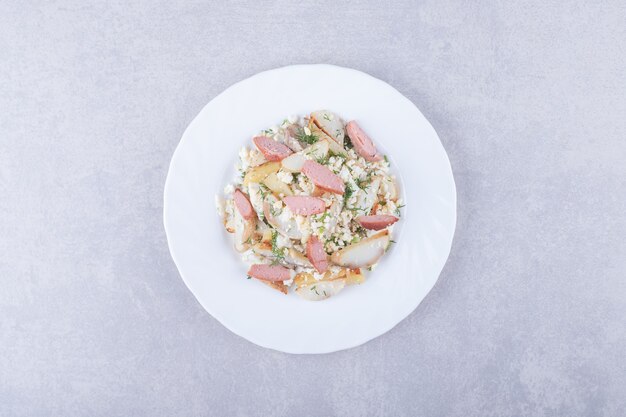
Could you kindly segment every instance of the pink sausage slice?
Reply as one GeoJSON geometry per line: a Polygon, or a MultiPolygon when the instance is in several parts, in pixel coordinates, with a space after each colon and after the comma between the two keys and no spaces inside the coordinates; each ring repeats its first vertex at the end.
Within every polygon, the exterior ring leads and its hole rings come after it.
{"type": "Polygon", "coordinates": [[[325,202],[321,198],[306,196],[286,196],[282,199],[286,205],[294,214],[308,216],[308,215],[317,214],[321,213],[325,211],[325,202]]]}
{"type": "Polygon", "coordinates": [[[350,121],[346,127],[347,132],[357,152],[366,160],[372,162],[380,161],[382,157],[378,152],[373,142],[355,121],[350,121]]]}
{"type": "Polygon", "coordinates": [[[247,196],[240,190],[236,189],[233,194],[233,197],[236,208],[244,219],[249,220],[253,219],[256,215],[252,206],[247,196]]]}
{"type": "Polygon", "coordinates": [[[315,268],[319,273],[323,273],[327,270],[329,265],[326,252],[325,252],[322,244],[320,241],[315,235],[311,235],[307,241],[306,252],[308,258],[315,268]]]}
{"type": "Polygon", "coordinates": [[[265,136],[257,136],[252,139],[255,145],[268,161],[280,161],[286,157],[293,153],[293,152],[290,148],[283,144],[275,141],[265,136]]]}
{"type": "Polygon", "coordinates": [[[356,219],[359,224],[366,229],[373,230],[380,230],[385,228],[393,224],[399,220],[399,218],[395,216],[391,215],[370,215],[368,216],[358,216],[356,219]]]}
{"type": "Polygon", "coordinates": [[[253,264],[248,271],[248,275],[254,278],[266,281],[276,282],[277,281],[283,281],[291,279],[291,272],[289,269],[279,265],[253,264]]]}
{"type": "Polygon", "coordinates": [[[341,178],[339,177],[326,167],[314,161],[306,160],[302,168],[302,172],[318,187],[326,191],[338,194],[343,194],[345,189],[345,185],[341,178]]]}

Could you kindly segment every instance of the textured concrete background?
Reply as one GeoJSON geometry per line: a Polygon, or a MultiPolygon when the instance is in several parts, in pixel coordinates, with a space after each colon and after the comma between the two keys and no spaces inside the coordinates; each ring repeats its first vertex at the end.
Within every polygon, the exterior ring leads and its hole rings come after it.
{"type": "Polygon", "coordinates": [[[337,6],[334,1],[244,1],[224,3],[183,2],[26,2],[0,1],[0,392],[0,416],[249,416],[625,416],[626,402],[626,3],[622,0],[598,2],[524,1],[474,5],[450,1],[355,1],[337,6]],[[436,128],[451,158],[459,193],[459,221],[451,256],[435,289],[411,316],[386,335],[356,349],[323,356],[291,356],[259,348],[230,333],[202,310],[180,279],[168,252],[162,224],[162,190],[170,157],[184,129],[204,104],[232,83],[265,69],[296,63],[320,62],[354,67],[387,81],[414,101],[436,128]]]}

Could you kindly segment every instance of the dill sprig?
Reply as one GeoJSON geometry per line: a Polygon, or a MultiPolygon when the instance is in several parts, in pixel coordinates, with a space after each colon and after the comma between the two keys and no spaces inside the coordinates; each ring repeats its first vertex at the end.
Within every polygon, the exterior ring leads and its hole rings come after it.
{"type": "Polygon", "coordinates": [[[345,187],[344,196],[343,206],[345,207],[346,206],[349,199],[353,194],[354,193],[354,189],[352,188],[351,184],[347,183],[345,187]]]}
{"type": "Polygon", "coordinates": [[[301,128],[298,128],[295,136],[298,141],[308,144],[312,144],[317,143],[318,139],[317,135],[313,134],[314,133],[307,134],[304,128],[299,127],[301,128]]]}
{"type": "Polygon", "coordinates": [[[284,258],[284,254],[282,248],[279,247],[277,243],[278,232],[276,230],[272,230],[271,242],[272,252],[275,258],[276,262],[282,261],[284,258]]]}

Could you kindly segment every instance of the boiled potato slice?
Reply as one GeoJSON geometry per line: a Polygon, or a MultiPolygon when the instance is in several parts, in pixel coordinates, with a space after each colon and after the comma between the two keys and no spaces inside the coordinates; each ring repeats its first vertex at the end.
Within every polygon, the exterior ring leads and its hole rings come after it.
{"type": "Polygon", "coordinates": [[[253,234],[256,228],[256,217],[254,217],[250,220],[247,220],[242,217],[238,210],[234,210],[234,235],[235,247],[237,251],[242,252],[246,251],[250,246],[250,242],[253,234]]]}
{"type": "Polygon", "coordinates": [[[300,153],[295,153],[285,158],[281,161],[282,169],[285,171],[295,173],[300,172],[306,160],[306,158],[300,153]]]}
{"type": "Polygon", "coordinates": [[[361,213],[365,215],[369,214],[377,200],[377,196],[378,192],[381,182],[380,178],[376,177],[371,181],[371,183],[366,186],[364,190],[359,191],[355,205],[355,207],[359,208],[361,213]]]}
{"type": "Polygon", "coordinates": [[[318,301],[326,299],[340,292],[346,285],[346,278],[341,278],[329,281],[318,281],[308,285],[298,287],[294,290],[299,296],[309,301],[318,301]]]}
{"type": "Polygon", "coordinates": [[[322,130],[328,135],[332,137],[337,143],[343,146],[344,142],[345,131],[343,123],[339,116],[327,110],[319,110],[311,113],[311,120],[322,130]]]}
{"type": "Polygon", "coordinates": [[[273,192],[276,194],[293,195],[292,191],[288,184],[285,183],[278,178],[276,173],[271,173],[261,182],[264,184],[273,192]]]}
{"type": "Polygon", "coordinates": [[[323,159],[328,155],[329,147],[329,140],[320,140],[313,144],[302,151],[301,152],[303,156],[307,159],[314,160],[323,159]]]}
{"type": "Polygon", "coordinates": [[[249,169],[246,174],[243,181],[243,185],[247,187],[251,183],[259,183],[272,173],[276,173],[280,168],[281,166],[280,162],[268,162],[261,165],[249,169]]]}
{"type": "Polygon", "coordinates": [[[343,146],[336,141],[331,137],[329,136],[322,130],[316,125],[311,121],[309,127],[311,132],[319,138],[319,141],[327,141],[329,145],[330,151],[337,155],[347,156],[347,153],[343,146]]]}
{"type": "Polygon", "coordinates": [[[293,284],[295,287],[299,287],[308,285],[313,284],[317,282],[311,273],[301,272],[296,275],[294,279],[293,284]]]}
{"type": "Polygon", "coordinates": [[[365,277],[361,272],[359,268],[355,269],[347,269],[346,283],[348,285],[362,284],[365,280],[365,277]]]}
{"type": "Polygon", "coordinates": [[[294,173],[296,172],[300,172],[306,160],[316,160],[325,158],[328,154],[332,140],[328,139],[329,140],[321,140],[310,146],[300,152],[291,155],[283,159],[281,162],[282,167],[285,171],[294,173]]]}
{"type": "Polygon", "coordinates": [[[265,217],[269,224],[275,228],[278,232],[291,239],[302,239],[303,234],[297,225],[296,219],[292,216],[288,217],[283,215],[285,209],[284,207],[282,213],[274,213],[272,206],[274,202],[278,201],[276,197],[270,194],[265,201],[263,210],[265,217]]]}
{"type": "Polygon", "coordinates": [[[339,251],[332,254],[331,261],[338,265],[353,268],[367,267],[373,265],[382,257],[390,242],[389,230],[385,230],[357,243],[350,245],[339,251]]]}
{"type": "Polygon", "coordinates": [[[257,280],[265,284],[274,289],[279,291],[284,294],[288,294],[288,287],[281,281],[276,281],[274,282],[262,280],[257,280]]]}
{"type": "Polygon", "coordinates": [[[379,192],[384,198],[387,194],[389,200],[396,201],[399,197],[399,192],[398,187],[395,181],[389,176],[382,176],[381,180],[379,192]]]}

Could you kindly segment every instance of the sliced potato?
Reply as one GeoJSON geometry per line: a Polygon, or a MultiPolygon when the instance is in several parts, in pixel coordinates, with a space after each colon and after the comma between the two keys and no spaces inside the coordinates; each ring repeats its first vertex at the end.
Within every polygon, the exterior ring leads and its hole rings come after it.
{"type": "Polygon", "coordinates": [[[374,177],[371,182],[365,189],[366,190],[359,191],[355,205],[361,211],[358,211],[364,215],[369,215],[374,205],[377,201],[377,196],[381,181],[379,177],[374,177]]]}
{"type": "Polygon", "coordinates": [[[343,145],[339,143],[333,138],[328,135],[316,125],[311,121],[309,125],[311,132],[319,138],[319,141],[326,141],[329,145],[330,151],[337,155],[347,156],[347,153],[343,145]]]}
{"type": "Polygon", "coordinates": [[[329,144],[330,152],[331,152],[336,155],[347,157],[347,153],[344,147],[343,147],[333,140],[328,140],[329,144]]]}
{"type": "Polygon", "coordinates": [[[254,232],[256,228],[256,217],[254,217],[250,220],[247,220],[242,217],[238,210],[234,210],[234,237],[235,247],[237,251],[242,252],[246,251],[250,247],[250,243],[254,232]]]}
{"type": "Polygon", "coordinates": [[[295,153],[285,158],[281,161],[282,169],[285,171],[295,173],[300,172],[306,160],[306,158],[300,153],[295,153]]]}
{"type": "Polygon", "coordinates": [[[389,230],[385,230],[357,243],[350,245],[339,251],[331,254],[331,261],[335,264],[351,268],[358,268],[371,266],[377,262],[382,257],[390,242],[389,230]]]}
{"type": "Polygon", "coordinates": [[[272,234],[272,230],[269,228],[265,229],[267,230],[263,230],[261,240],[263,242],[270,242],[271,240],[272,234]]]}
{"type": "Polygon", "coordinates": [[[346,279],[344,278],[327,281],[320,281],[307,285],[301,286],[296,288],[295,291],[299,296],[309,301],[318,301],[326,299],[340,292],[346,286],[346,279]]]}
{"type": "Polygon", "coordinates": [[[289,263],[297,266],[306,267],[312,267],[311,263],[306,256],[299,252],[293,248],[290,248],[287,256],[285,256],[285,260],[289,263]]]}
{"type": "Polygon", "coordinates": [[[278,178],[276,173],[271,173],[261,182],[264,184],[273,192],[277,194],[282,194],[291,196],[293,193],[289,185],[285,183],[278,178]]]}
{"type": "Polygon", "coordinates": [[[384,198],[387,194],[389,195],[388,199],[395,201],[399,198],[399,190],[397,185],[395,181],[389,176],[382,176],[381,180],[379,192],[384,198]]]}
{"type": "Polygon", "coordinates": [[[269,175],[278,171],[281,166],[280,162],[268,162],[263,164],[256,167],[250,168],[247,172],[243,180],[243,185],[247,186],[251,183],[258,183],[265,179],[269,175]]]}
{"type": "MultiPolygon", "coordinates": [[[[305,267],[312,267],[310,261],[302,254],[293,248],[289,248],[287,253],[284,256],[282,263],[290,265],[305,267]]],[[[259,243],[255,244],[252,248],[253,252],[261,256],[265,257],[269,259],[274,259],[275,255],[272,250],[272,246],[270,241],[266,241],[259,243]]]]}
{"type": "Polygon", "coordinates": [[[258,216],[263,212],[263,195],[260,184],[256,182],[252,182],[248,184],[248,194],[250,202],[258,216]]]}
{"type": "Polygon", "coordinates": [[[315,279],[312,274],[304,272],[301,272],[296,275],[294,279],[293,284],[295,287],[299,287],[304,286],[318,282],[315,279]]]}
{"type": "Polygon", "coordinates": [[[339,219],[340,214],[342,210],[343,203],[339,201],[334,201],[328,209],[327,209],[329,214],[328,225],[323,232],[323,236],[327,239],[331,236],[332,232],[337,224],[339,219]]]}
{"type": "Polygon", "coordinates": [[[281,292],[284,294],[288,294],[288,287],[281,281],[275,281],[257,280],[267,285],[272,288],[281,292]]]}
{"type": "Polygon", "coordinates": [[[321,159],[325,158],[328,154],[329,148],[329,140],[320,140],[313,144],[302,151],[301,152],[303,156],[307,159],[314,160],[321,159]]]}
{"type": "Polygon", "coordinates": [[[270,225],[274,227],[278,232],[291,239],[296,239],[300,240],[302,237],[302,233],[298,227],[295,218],[292,216],[288,218],[284,218],[277,213],[274,216],[272,206],[274,202],[278,201],[275,196],[269,195],[265,201],[263,211],[266,218],[270,225]]]}
{"type": "Polygon", "coordinates": [[[334,140],[343,147],[344,141],[345,131],[343,122],[339,116],[327,110],[319,110],[311,113],[311,120],[322,130],[334,140]]]}
{"type": "Polygon", "coordinates": [[[225,201],[224,206],[224,212],[223,223],[225,228],[228,233],[235,233],[234,214],[233,216],[234,208],[234,203],[232,199],[230,199],[225,201]]]}
{"type": "Polygon", "coordinates": [[[358,268],[354,269],[348,269],[347,271],[346,282],[347,285],[354,285],[363,283],[365,280],[365,276],[360,272],[362,271],[358,268]]]}
{"type": "Polygon", "coordinates": [[[321,140],[308,147],[300,152],[291,155],[283,159],[281,163],[283,169],[288,172],[300,172],[306,160],[316,160],[325,158],[328,154],[332,140],[328,139],[329,140],[321,140]]]}

